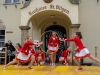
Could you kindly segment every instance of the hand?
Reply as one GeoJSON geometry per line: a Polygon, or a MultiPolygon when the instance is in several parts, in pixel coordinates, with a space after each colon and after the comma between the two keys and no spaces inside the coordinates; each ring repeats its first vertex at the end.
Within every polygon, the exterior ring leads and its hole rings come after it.
{"type": "Polygon", "coordinates": [[[43,43],[44,42],[39,42],[38,45],[42,45],[43,43]]]}
{"type": "Polygon", "coordinates": [[[42,45],[43,43],[43,41],[39,43],[42,45]]]}
{"type": "Polygon", "coordinates": [[[65,41],[63,39],[59,38],[60,41],[65,41]]]}

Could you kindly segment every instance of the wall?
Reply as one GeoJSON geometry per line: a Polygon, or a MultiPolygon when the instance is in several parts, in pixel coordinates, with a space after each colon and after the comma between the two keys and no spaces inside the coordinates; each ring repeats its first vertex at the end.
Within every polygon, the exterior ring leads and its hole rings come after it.
{"type": "Polygon", "coordinates": [[[13,31],[13,33],[6,33],[6,41],[11,40],[15,46],[16,43],[21,43],[21,29],[20,31],[19,27],[21,23],[21,12],[20,8],[21,8],[23,4],[22,5],[22,0],[20,0],[20,4],[15,4],[17,5],[17,9],[14,4],[7,5],[6,4],[7,8],[6,10],[4,3],[3,5],[3,0],[0,0],[0,20],[1,18],[4,23],[5,26],[6,24],[6,31],[13,31]]]}
{"type": "MultiPolygon", "coordinates": [[[[82,0],[81,4],[79,6],[79,21],[81,25],[80,30],[82,33],[83,37],[83,41],[84,45],[88,48],[92,55],[94,56],[95,52],[94,54],[95,50],[95,46],[100,45],[100,0],[97,4],[97,0],[82,0]]],[[[86,63],[87,62],[94,62],[88,59],[84,59],[86,63]]]]}

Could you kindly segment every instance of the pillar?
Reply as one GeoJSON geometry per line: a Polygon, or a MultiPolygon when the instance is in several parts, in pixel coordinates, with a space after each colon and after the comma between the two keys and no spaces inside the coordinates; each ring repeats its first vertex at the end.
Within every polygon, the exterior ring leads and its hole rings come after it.
{"type": "Polygon", "coordinates": [[[19,26],[19,27],[21,30],[21,45],[23,45],[25,40],[28,36],[28,30],[31,28],[28,26],[19,26]]]}

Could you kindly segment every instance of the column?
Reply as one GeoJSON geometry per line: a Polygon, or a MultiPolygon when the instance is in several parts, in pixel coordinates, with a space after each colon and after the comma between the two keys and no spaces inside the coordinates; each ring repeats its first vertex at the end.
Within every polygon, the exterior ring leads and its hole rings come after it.
{"type": "MultiPolygon", "coordinates": [[[[72,31],[72,36],[75,32],[79,31],[80,24],[73,24],[71,25],[72,31]]],[[[73,49],[72,56],[73,57],[75,53],[76,47],[75,43],[73,43],[72,46],[72,51],[73,49]]],[[[72,58],[72,60],[72,66],[74,63],[72,58]]]]}
{"type": "Polygon", "coordinates": [[[19,26],[19,27],[21,30],[21,45],[23,45],[25,40],[28,36],[28,30],[31,28],[28,26],[19,26]]]}

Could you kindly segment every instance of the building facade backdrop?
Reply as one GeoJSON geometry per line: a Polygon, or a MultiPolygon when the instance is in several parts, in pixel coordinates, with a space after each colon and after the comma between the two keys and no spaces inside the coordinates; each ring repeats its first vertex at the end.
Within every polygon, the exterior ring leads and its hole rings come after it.
{"type": "MultiPolygon", "coordinates": [[[[31,36],[32,36],[33,40],[39,40],[42,33],[48,30],[56,30],[60,29],[61,33],[65,34],[64,35],[64,37],[68,38],[73,37],[73,33],[76,31],[81,31],[83,36],[83,38],[82,40],[84,44],[90,51],[93,56],[95,54],[94,51],[95,46],[100,45],[100,33],[99,35],[100,29],[100,1],[97,2],[97,0],[26,0],[0,0],[0,46],[4,46],[2,45],[9,40],[11,40],[15,46],[16,43],[21,43],[22,45],[24,41],[28,35],[31,36]],[[56,26],[57,28],[54,27],[56,26]],[[63,31],[64,30],[66,31],[63,31]]],[[[68,43],[74,50],[75,46],[73,43],[68,43]]],[[[93,62],[88,59],[85,59],[84,62],[93,62]]],[[[46,39],[46,37],[44,37],[45,39],[46,39]]],[[[45,42],[44,42],[45,44],[47,43],[45,42]]]]}

